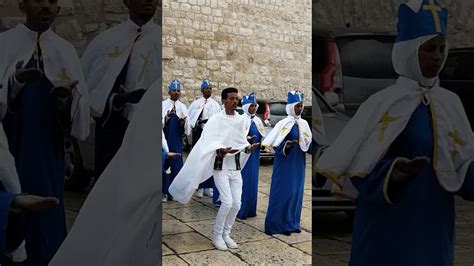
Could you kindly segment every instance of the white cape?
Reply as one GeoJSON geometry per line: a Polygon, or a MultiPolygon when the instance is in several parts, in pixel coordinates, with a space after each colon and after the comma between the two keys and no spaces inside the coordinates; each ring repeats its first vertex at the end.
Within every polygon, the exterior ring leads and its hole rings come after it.
{"type": "Polygon", "coordinates": [[[261,146],[270,147],[276,147],[280,145],[291,130],[295,123],[298,125],[299,133],[299,145],[302,151],[307,152],[311,144],[312,140],[312,133],[310,128],[308,124],[304,119],[300,118],[297,119],[293,116],[289,115],[288,117],[278,122],[264,140],[261,146]]]}
{"type": "Polygon", "coordinates": [[[71,230],[50,264],[50,266],[125,266],[138,265],[153,266],[161,264],[161,175],[162,171],[161,158],[160,117],[159,108],[156,103],[160,102],[162,90],[150,89],[145,94],[137,109],[136,113],[127,129],[122,146],[91,191],[82,208],[71,230]]]}
{"type": "MultiPolygon", "coordinates": [[[[138,89],[148,89],[151,84],[157,79],[157,75],[161,75],[162,65],[161,55],[162,39],[161,28],[151,20],[141,27],[141,34],[137,41],[133,44],[137,34],[138,25],[129,19],[128,20],[99,34],[88,46],[81,58],[84,75],[88,85],[91,102],[91,106],[94,112],[94,116],[102,116],[106,103],[116,79],[130,57],[125,85],[126,88],[131,91],[138,89]]],[[[135,109],[135,104],[127,104],[128,118],[130,119],[135,109]]]]}
{"type": "Polygon", "coordinates": [[[248,135],[250,128],[252,120],[255,124],[261,136],[264,137],[266,136],[265,129],[262,120],[258,117],[256,115],[252,117],[244,113],[242,116],[244,119],[247,133],[248,135]]]}
{"type": "Polygon", "coordinates": [[[210,98],[207,101],[207,103],[205,103],[205,98],[201,98],[196,100],[190,105],[188,110],[190,126],[193,128],[195,127],[199,116],[202,111],[202,118],[203,120],[208,119],[212,116],[218,113],[223,109],[221,107],[214,99],[210,98]]]}
{"type": "Polygon", "coordinates": [[[184,165],[170,186],[169,191],[174,199],[182,203],[187,203],[191,198],[195,190],[203,182],[213,175],[213,171],[216,154],[216,150],[222,148],[231,147],[237,149],[241,152],[241,170],[250,156],[242,152],[250,145],[246,138],[247,132],[245,126],[245,122],[241,116],[237,114],[230,116],[225,114],[225,110],[210,118],[203,130],[201,137],[191,151],[184,165]]]}
{"type": "Polygon", "coordinates": [[[367,101],[362,104],[354,117],[346,126],[335,141],[322,155],[316,165],[317,171],[330,179],[342,189],[344,177],[364,177],[369,174],[383,157],[394,140],[403,131],[417,106],[422,103],[424,97],[428,98],[432,114],[435,142],[433,165],[440,184],[444,189],[450,192],[456,192],[461,188],[470,164],[474,157],[474,141],[472,132],[461,102],[457,95],[440,87],[438,81],[431,90],[420,90],[417,82],[400,76],[396,84],[381,91],[371,96],[367,101]]]}
{"type": "Polygon", "coordinates": [[[189,124],[188,110],[184,104],[178,100],[175,102],[170,99],[169,99],[162,101],[162,116],[163,122],[167,113],[171,110],[172,110],[174,105],[175,105],[176,111],[176,115],[181,119],[185,119],[185,127],[184,125],[186,135],[190,135],[191,134],[191,130],[189,124]]]}
{"type": "MultiPolygon", "coordinates": [[[[83,140],[89,135],[91,121],[90,116],[89,96],[88,95],[87,85],[83,76],[78,56],[74,47],[51,30],[48,30],[41,34],[39,42],[42,52],[45,75],[54,86],[63,85],[67,81],[77,80],[79,83],[73,91],[72,95],[73,99],[71,107],[72,128],[71,133],[74,137],[83,140]]],[[[17,62],[23,60],[25,66],[32,57],[35,49],[37,38],[37,33],[32,31],[22,24],[18,24],[15,28],[0,34],[0,82],[4,85],[0,92],[0,120],[6,115],[8,88],[9,81],[14,75],[17,62]]]]}

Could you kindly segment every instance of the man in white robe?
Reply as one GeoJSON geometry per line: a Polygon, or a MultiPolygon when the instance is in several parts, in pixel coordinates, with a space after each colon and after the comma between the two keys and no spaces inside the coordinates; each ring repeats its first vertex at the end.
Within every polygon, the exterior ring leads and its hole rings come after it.
{"type": "Polygon", "coordinates": [[[212,175],[220,195],[221,205],[217,214],[213,231],[212,242],[217,249],[222,250],[239,247],[230,237],[230,233],[241,205],[242,183],[241,170],[244,166],[252,149],[259,148],[258,144],[250,145],[247,140],[247,132],[245,120],[235,111],[238,103],[238,90],[234,88],[227,88],[222,91],[222,98],[225,110],[211,117],[206,126],[199,141],[189,155],[185,164],[171,185],[169,191],[174,199],[182,203],[187,203],[191,198],[194,191],[198,186],[212,175]],[[241,156],[244,150],[247,156],[241,156]]]}
{"type": "Polygon", "coordinates": [[[101,33],[90,43],[81,58],[83,70],[89,89],[92,110],[96,122],[95,147],[95,174],[97,179],[120,147],[127,127],[135,109],[135,105],[139,102],[145,91],[156,80],[157,75],[161,75],[161,27],[152,21],[159,1],[155,0],[123,0],[124,5],[129,9],[129,18],[124,22],[101,33]]]}
{"type": "MultiPolygon", "coordinates": [[[[198,141],[202,133],[203,129],[209,118],[218,113],[222,110],[221,106],[218,102],[211,98],[213,85],[211,83],[208,79],[204,79],[201,84],[200,89],[203,97],[196,100],[189,106],[188,115],[189,113],[189,124],[192,129],[192,145],[194,146],[198,141]]],[[[204,194],[212,198],[213,194],[214,181],[212,177],[200,185],[196,193],[197,197],[202,198],[204,194]]]]}

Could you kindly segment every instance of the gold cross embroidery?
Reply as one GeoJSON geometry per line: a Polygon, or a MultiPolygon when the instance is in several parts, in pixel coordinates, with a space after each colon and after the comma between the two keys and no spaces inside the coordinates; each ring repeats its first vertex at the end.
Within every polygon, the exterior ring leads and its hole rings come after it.
{"type": "Polygon", "coordinates": [[[118,47],[117,46],[113,49],[115,50],[111,53],[109,53],[109,57],[116,58],[118,58],[120,55],[120,51],[118,47]]]}
{"type": "Polygon", "coordinates": [[[300,91],[296,91],[296,93],[294,94],[298,95],[299,102],[300,101],[302,101],[302,95],[301,97],[302,93],[300,91]]]}
{"type": "Polygon", "coordinates": [[[435,22],[435,27],[437,32],[441,32],[441,26],[439,14],[438,12],[442,10],[441,9],[439,6],[435,5],[434,0],[430,0],[430,3],[427,5],[423,5],[423,9],[426,10],[431,11],[433,16],[434,24],[435,22]]]}
{"type": "Polygon", "coordinates": [[[399,117],[393,117],[391,116],[387,113],[386,112],[380,121],[381,127],[379,135],[379,142],[381,142],[384,140],[385,132],[385,131],[389,125],[391,123],[399,119],[399,117]]]}
{"type": "Polygon", "coordinates": [[[259,128],[259,129],[262,133],[264,131],[264,127],[260,125],[259,128]]]}
{"type": "Polygon", "coordinates": [[[459,145],[463,146],[465,145],[465,141],[462,139],[460,137],[457,130],[455,129],[454,129],[448,133],[448,136],[452,139],[453,143],[454,141],[453,146],[459,145]]]}
{"type": "Polygon", "coordinates": [[[281,130],[281,131],[282,136],[287,129],[288,131],[288,128],[287,127],[283,127],[281,130]]]}
{"type": "Polygon", "coordinates": [[[141,59],[142,58],[144,62],[139,75],[139,83],[142,83],[144,77],[145,71],[146,68],[148,64],[151,51],[152,50],[148,51],[147,55],[145,56],[146,55],[141,55],[141,59]]]}
{"type": "Polygon", "coordinates": [[[306,142],[309,137],[309,134],[306,132],[303,133],[304,139],[306,142]]]}
{"type": "Polygon", "coordinates": [[[62,81],[69,81],[70,79],[71,78],[67,75],[65,67],[64,69],[63,67],[61,71],[58,75],[58,78],[62,81]]]}

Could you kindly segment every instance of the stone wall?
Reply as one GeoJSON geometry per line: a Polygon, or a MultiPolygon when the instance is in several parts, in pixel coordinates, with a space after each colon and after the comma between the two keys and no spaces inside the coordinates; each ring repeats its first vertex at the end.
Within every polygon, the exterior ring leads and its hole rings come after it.
{"type": "MultiPolygon", "coordinates": [[[[125,20],[128,16],[128,11],[123,4],[123,0],[59,0],[61,7],[60,15],[53,26],[55,31],[61,36],[74,44],[80,56],[89,42],[99,33],[104,30],[125,20]]],[[[0,0],[0,27],[10,28],[14,26],[19,22],[25,21],[18,7],[18,0],[0,0]]],[[[161,14],[161,10],[157,11],[156,18],[160,18],[161,14]]],[[[161,23],[161,20],[156,19],[155,21],[161,23]]]]}
{"type": "MultiPolygon", "coordinates": [[[[343,27],[348,23],[354,28],[358,29],[363,28],[377,29],[391,31],[396,31],[396,17],[399,5],[408,1],[405,0],[313,0],[313,24],[323,27],[343,27]]],[[[448,38],[452,47],[460,47],[473,46],[474,38],[474,1],[466,0],[441,0],[440,3],[447,8],[449,13],[448,22],[448,38]]]]}
{"type": "Polygon", "coordinates": [[[218,87],[215,91],[215,98],[219,100],[220,91],[227,86],[235,86],[243,93],[256,91],[258,98],[286,100],[288,85],[305,87],[308,95],[306,103],[310,103],[311,69],[311,0],[164,0],[163,5],[163,35],[164,39],[163,50],[164,67],[163,78],[164,95],[167,95],[167,83],[176,78],[183,82],[185,87],[183,101],[187,103],[200,96],[199,85],[202,78],[207,77],[218,87]]]}

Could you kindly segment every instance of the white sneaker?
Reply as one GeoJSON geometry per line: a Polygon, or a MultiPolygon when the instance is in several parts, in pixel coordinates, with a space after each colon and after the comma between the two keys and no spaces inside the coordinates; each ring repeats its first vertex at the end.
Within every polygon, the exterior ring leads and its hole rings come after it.
{"type": "Polygon", "coordinates": [[[16,250],[6,255],[13,261],[11,262],[20,263],[26,260],[27,259],[27,255],[25,245],[25,240],[23,240],[19,247],[16,250]]]}
{"type": "Polygon", "coordinates": [[[168,194],[167,196],[166,194],[162,196],[162,202],[164,203],[168,201],[168,194]]]}
{"type": "Polygon", "coordinates": [[[213,197],[213,190],[212,188],[208,188],[204,190],[204,193],[206,196],[213,197]]]}
{"type": "Polygon", "coordinates": [[[200,188],[202,189],[198,189],[196,192],[196,196],[199,198],[203,198],[204,193],[204,189],[200,188]]]}
{"type": "Polygon", "coordinates": [[[233,249],[237,249],[238,247],[238,245],[232,238],[231,239],[229,235],[224,234],[223,237],[223,239],[227,247],[233,249]]]}
{"type": "Polygon", "coordinates": [[[212,238],[212,242],[215,247],[219,250],[225,251],[228,250],[226,243],[223,238],[222,235],[219,234],[219,235],[214,234],[212,238]]]}

